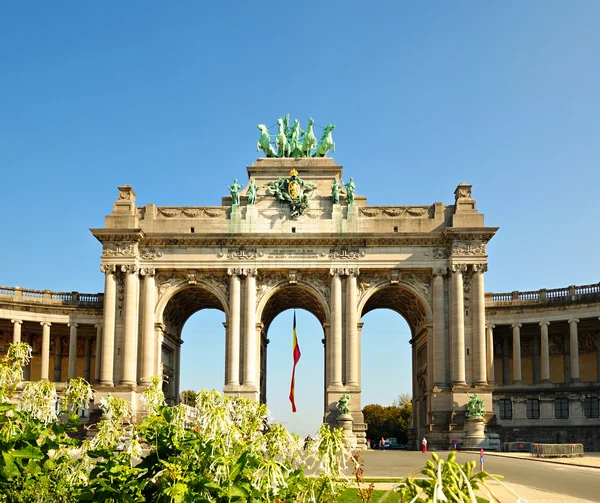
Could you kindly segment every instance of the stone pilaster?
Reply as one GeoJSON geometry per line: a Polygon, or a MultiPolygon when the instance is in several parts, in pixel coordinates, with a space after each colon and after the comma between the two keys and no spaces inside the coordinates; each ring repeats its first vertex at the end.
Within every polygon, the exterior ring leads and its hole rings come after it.
{"type": "Polygon", "coordinates": [[[162,375],[163,370],[162,367],[162,348],[164,337],[165,325],[161,323],[155,323],[154,327],[155,331],[156,351],[155,355],[154,368],[154,373],[162,375]]]}
{"type": "Polygon", "coordinates": [[[342,309],[341,274],[343,270],[335,269],[330,269],[330,275],[332,276],[331,283],[331,325],[330,329],[331,335],[331,340],[329,346],[329,357],[330,355],[329,368],[330,375],[329,382],[331,386],[342,386],[342,309]]]}
{"type": "Polygon", "coordinates": [[[433,368],[434,374],[434,385],[438,387],[445,387],[447,384],[446,380],[447,372],[447,357],[445,321],[444,275],[449,271],[445,268],[433,269],[433,282],[432,286],[433,292],[433,307],[434,359],[435,363],[433,368]]]}
{"type": "Polygon", "coordinates": [[[95,353],[94,372],[95,376],[94,381],[99,384],[101,377],[101,370],[102,360],[101,356],[102,340],[102,324],[95,324],[96,332],[96,340],[95,353]]]}
{"type": "Polygon", "coordinates": [[[144,297],[143,308],[142,331],[142,355],[140,384],[146,386],[150,384],[150,379],[155,373],[156,344],[155,333],[155,304],[156,300],[155,269],[151,268],[143,268],[140,273],[144,279],[143,282],[143,293],[144,297]]]}
{"type": "Polygon", "coordinates": [[[484,273],[487,269],[487,264],[477,264],[473,266],[472,289],[472,307],[473,325],[472,329],[473,345],[473,371],[474,383],[477,385],[486,385],[488,380],[486,365],[486,357],[485,344],[486,340],[485,327],[485,303],[484,280],[484,273]]]}
{"type": "Polygon", "coordinates": [[[123,385],[133,387],[137,385],[137,332],[138,326],[137,307],[137,294],[139,290],[139,278],[137,266],[132,265],[121,266],[121,270],[125,275],[124,312],[123,368],[122,377],[120,384],[123,385]]]}
{"type": "Polygon", "coordinates": [[[50,329],[51,323],[47,322],[41,322],[42,328],[41,368],[40,378],[47,380],[49,379],[49,362],[50,340],[50,329]]]}
{"type": "Polygon", "coordinates": [[[357,292],[357,277],[359,274],[359,269],[347,269],[346,288],[346,363],[346,374],[345,385],[358,386],[358,371],[360,364],[358,358],[359,346],[358,335],[357,292]]]}
{"type": "Polygon", "coordinates": [[[21,342],[21,338],[22,326],[23,320],[14,319],[10,321],[13,323],[13,337],[12,342],[16,344],[21,342]]]}
{"type": "Polygon", "coordinates": [[[77,332],[78,324],[73,322],[68,324],[70,329],[69,346],[69,360],[68,375],[68,379],[74,379],[76,376],[77,345],[77,332]]]}
{"type": "Polygon", "coordinates": [[[460,265],[452,265],[452,316],[451,320],[452,332],[452,384],[457,385],[466,385],[465,374],[465,345],[464,322],[464,292],[463,273],[466,269],[466,266],[460,265]]]}
{"type": "Polygon", "coordinates": [[[226,385],[231,386],[240,386],[240,289],[240,279],[239,275],[241,271],[238,269],[228,269],[228,273],[230,277],[230,293],[227,350],[228,348],[227,361],[227,365],[228,373],[226,381],[226,385]]]}
{"type": "Polygon", "coordinates": [[[570,382],[581,382],[580,378],[579,369],[578,337],[578,329],[577,325],[580,319],[569,319],[570,331],[569,345],[570,349],[570,361],[571,375],[570,382]]]}
{"type": "Polygon", "coordinates": [[[103,265],[100,270],[105,274],[104,304],[103,311],[103,329],[102,344],[101,348],[97,348],[97,352],[101,352],[101,364],[100,381],[102,385],[109,386],[114,386],[113,374],[114,370],[114,354],[115,332],[116,298],[116,289],[115,266],[103,265]]]}
{"type": "Polygon", "coordinates": [[[487,370],[488,382],[491,384],[495,384],[495,377],[494,354],[494,342],[493,329],[495,328],[495,324],[490,324],[486,326],[487,330],[486,350],[487,356],[487,370]]]}
{"type": "Polygon", "coordinates": [[[550,323],[549,321],[543,321],[539,323],[541,328],[540,347],[540,363],[541,383],[551,383],[550,376],[549,349],[548,327],[550,323]]]}
{"type": "Polygon", "coordinates": [[[244,273],[246,277],[245,284],[245,297],[244,336],[245,340],[244,347],[244,368],[243,385],[252,389],[257,389],[257,355],[258,345],[256,329],[256,279],[257,269],[245,269],[244,273]]]}
{"type": "Polygon", "coordinates": [[[520,330],[523,324],[517,323],[511,325],[513,333],[513,384],[518,384],[522,383],[521,362],[520,330]]]}

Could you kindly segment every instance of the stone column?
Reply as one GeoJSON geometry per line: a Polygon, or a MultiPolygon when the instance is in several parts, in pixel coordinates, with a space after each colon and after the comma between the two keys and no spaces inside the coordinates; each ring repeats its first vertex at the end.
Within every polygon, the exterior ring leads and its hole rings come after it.
{"type": "Polygon", "coordinates": [[[464,294],[463,277],[462,275],[465,270],[465,266],[461,265],[452,265],[452,272],[452,349],[452,384],[457,385],[466,385],[465,376],[465,347],[464,324],[464,294]]]}
{"type": "Polygon", "coordinates": [[[540,347],[540,363],[541,383],[551,383],[550,377],[549,348],[548,327],[550,323],[549,321],[543,321],[539,323],[541,328],[540,347]]]}
{"type": "Polygon", "coordinates": [[[50,329],[51,323],[47,322],[41,322],[42,328],[42,337],[41,360],[41,373],[40,378],[47,380],[49,379],[49,361],[50,339],[50,329]]]}
{"type": "Polygon", "coordinates": [[[62,337],[58,336],[55,339],[55,343],[54,376],[54,382],[62,382],[62,337]]]}
{"type": "Polygon", "coordinates": [[[12,341],[14,344],[22,342],[21,341],[21,333],[22,325],[23,321],[21,320],[14,319],[10,321],[13,323],[13,337],[12,341]]]}
{"type": "Polygon", "coordinates": [[[477,385],[486,385],[488,380],[486,365],[486,360],[485,341],[486,337],[485,330],[485,308],[484,273],[487,269],[487,264],[476,264],[473,266],[472,289],[472,309],[473,323],[472,327],[473,349],[473,371],[474,383],[477,385]]]}
{"type": "Polygon", "coordinates": [[[341,280],[340,276],[341,270],[337,269],[330,269],[330,275],[332,276],[331,285],[331,317],[331,340],[329,345],[330,349],[329,356],[330,356],[329,367],[330,377],[329,381],[332,386],[342,386],[342,309],[341,280]]]}
{"type": "Polygon", "coordinates": [[[122,378],[120,384],[133,387],[137,384],[137,331],[138,327],[137,308],[137,296],[139,279],[137,266],[133,265],[124,265],[121,269],[125,276],[124,309],[123,366],[122,378]]]}
{"type": "Polygon", "coordinates": [[[90,380],[91,355],[91,348],[92,338],[86,337],[84,341],[85,345],[84,346],[84,373],[83,377],[89,384],[90,380]]]}
{"type": "Polygon", "coordinates": [[[578,329],[577,324],[579,321],[579,319],[569,319],[570,331],[570,359],[571,377],[570,382],[581,382],[579,372],[579,364],[578,341],[578,329]]]}
{"type": "Polygon", "coordinates": [[[144,297],[143,308],[142,333],[142,354],[140,384],[147,387],[150,383],[150,379],[155,373],[154,365],[156,348],[155,337],[155,299],[156,295],[155,280],[155,269],[151,268],[145,268],[140,272],[144,278],[143,283],[143,293],[144,297]]]}
{"type": "Polygon", "coordinates": [[[433,282],[432,286],[433,292],[433,321],[434,343],[434,385],[438,387],[446,387],[446,372],[447,352],[446,345],[445,312],[444,275],[447,274],[447,268],[439,268],[433,270],[433,282]]]}
{"type": "Polygon", "coordinates": [[[239,386],[240,382],[240,301],[240,281],[238,269],[227,269],[230,276],[230,293],[228,331],[228,339],[227,347],[228,351],[227,358],[227,363],[228,375],[226,381],[226,385],[239,386]]]}
{"type": "Polygon", "coordinates": [[[359,269],[346,269],[347,276],[346,283],[346,366],[346,374],[345,385],[358,386],[358,370],[360,363],[358,359],[358,355],[359,349],[358,345],[357,308],[357,277],[359,273],[359,269]]]}
{"type": "Polygon", "coordinates": [[[494,323],[487,325],[487,338],[486,342],[487,356],[487,370],[488,382],[491,384],[495,384],[495,376],[494,353],[494,343],[493,330],[495,327],[494,323]]]}
{"type": "Polygon", "coordinates": [[[522,382],[521,365],[521,359],[520,336],[520,329],[523,325],[519,323],[516,323],[511,325],[513,332],[513,384],[519,384],[522,382]]]}
{"type": "Polygon", "coordinates": [[[246,275],[245,286],[245,299],[244,336],[245,340],[244,345],[244,368],[243,385],[252,388],[257,388],[257,358],[258,340],[256,330],[256,279],[257,269],[247,269],[243,271],[246,275]]]}
{"type": "Polygon", "coordinates": [[[358,363],[359,361],[358,370],[358,382],[359,386],[362,386],[362,342],[361,344],[362,336],[362,330],[365,323],[359,322],[357,326],[358,327],[357,331],[358,345],[357,343],[358,351],[358,363]]]}
{"type": "Polygon", "coordinates": [[[77,348],[77,332],[78,324],[71,321],[68,325],[70,329],[69,346],[69,362],[68,379],[74,379],[76,376],[76,370],[77,348]]]}
{"type": "Polygon", "coordinates": [[[101,270],[105,275],[104,303],[103,310],[103,329],[102,344],[101,348],[97,348],[97,352],[101,353],[101,364],[100,381],[102,385],[109,386],[114,386],[113,376],[114,366],[115,319],[116,309],[116,289],[115,266],[109,265],[102,265],[101,270]]]}
{"type": "Polygon", "coordinates": [[[541,338],[533,338],[532,345],[532,360],[533,380],[533,384],[540,384],[541,380],[541,338]]]}
{"type": "Polygon", "coordinates": [[[100,370],[102,362],[101,359],[102,337],[102,324],[95,324],[96,332],[95,360],[94,374],[95,374],[94,382],[98,383],[100,382],[101,374],[100,370]]]}

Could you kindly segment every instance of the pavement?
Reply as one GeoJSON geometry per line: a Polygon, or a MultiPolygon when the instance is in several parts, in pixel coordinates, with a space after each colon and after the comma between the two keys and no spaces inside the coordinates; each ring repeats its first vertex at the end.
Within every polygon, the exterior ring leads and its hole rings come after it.
{"type": "MultiPolygon", "coordinates": [[[[583,499],[541,490],[519,484],[499,482],[488,479],[486,483],[500,503],[598,503],[600,496],[595,500],[583,499]]],[[[570,458],[537,458],[528,453],[510,453],[486,451],[486,456],[494,456],[524,460],[534,463],[551,463],[559,465],[565,465],[586,470],[598,470],[598,476],[600,481],[600,453],[587,453],[584,457],[570,458]]],[[[376,482],[375,489],[392,491],[396,483],[388,482],[376,482]]],[[[365,466],[365,478],[369,477],[367,466],[365,466]]],[[[441,457],[446,455],[441,453],[441,457]]]]}

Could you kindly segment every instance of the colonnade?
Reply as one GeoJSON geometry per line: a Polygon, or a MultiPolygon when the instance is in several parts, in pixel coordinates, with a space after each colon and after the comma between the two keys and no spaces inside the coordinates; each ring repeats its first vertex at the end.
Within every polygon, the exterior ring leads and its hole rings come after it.
{"type": "MultiPolygon", "coordinates": [[[[578,325],[580,321],[578,318],[572,317],[567,320],[569,327],[569,361],[570,375],[569,382],[574,383],[581,382],[580,374],[579,355],[578,325]]],[[[543,320],[538,323],[540,328],[539,343],[540,354],[539,357],[539,371],[540,383],[551,383],[550,374],[550,358],[549,337],[548,332],[551,321],[543,320]]],[[[511,384],[522,384],[521,333],[522,323],[511,323],[512,335],[512,380],[511,384]]],[[[494,376],[494,352],[493,343],[495,324],[487,324],[488,354],[488,361],[489,375],[494,376]]],[[[598,344],[597,365],[597,380],[600,380],[600,344],[598,344]]],[[[503,350],[506,354],[508,349],[506,346],[503,350]]]]}
{"type": "MultiPolygon", "coordinates": [[[[100,369],[97,354],[95,364],[95,376],[91,377],[92,338],[84,337],[84,358],[83,375],[77,375],[77,347],[79,322],[68,322],[69,334],[68,367],[67,376],[62,375],[62,335],[55,335],[56,342],[54,356],[54,371],[53,380],[59,382],[76,377],[84,377],[88,382],[97,381],[100,375],[100,369]]],[[[53,323],[49,321],[38,322],[42,328],[40,375],[40,379],[50,380],[50,350],[51,334],[53,323]]],[[[12,343],[26,342],[32,344],[31,335],[23,336],[23,322],[28,320],[14,318],[10,320],[13,326],[12,337],[12,343]]],[[[102,329],[102,324],[95,324],[96,332],[96,352],[101,345],[102,329]]],[[[24,371],[25,381],[30,379],[30,365],[24,371]]]]}

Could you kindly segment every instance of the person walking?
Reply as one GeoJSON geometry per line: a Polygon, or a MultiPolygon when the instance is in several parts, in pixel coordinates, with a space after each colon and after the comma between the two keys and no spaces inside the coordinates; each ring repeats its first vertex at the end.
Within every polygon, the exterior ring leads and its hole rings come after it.
{"type": "Polygon", "coordinates": [[[380,450],[384,450],[385,446],[385,441],[383,437],[382,437],[379,442],[379,446],[380,450]]]}
{"type": "Polygon", "coordinates": [[[423,436],[422,443],[422,453],[427,453],[427,439],[424,437],[423,436]]]}

